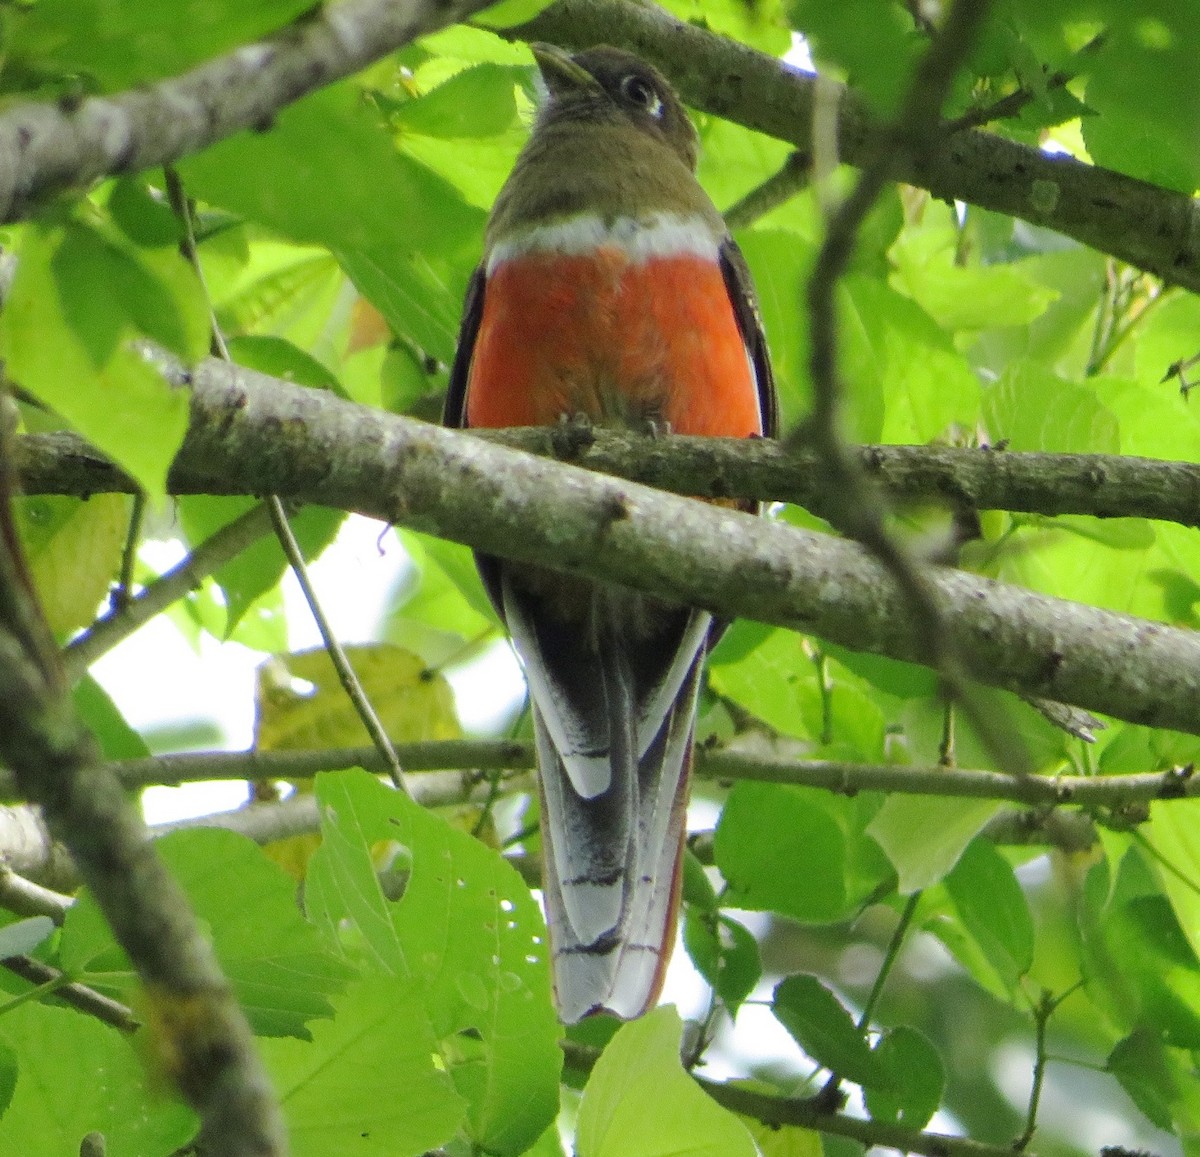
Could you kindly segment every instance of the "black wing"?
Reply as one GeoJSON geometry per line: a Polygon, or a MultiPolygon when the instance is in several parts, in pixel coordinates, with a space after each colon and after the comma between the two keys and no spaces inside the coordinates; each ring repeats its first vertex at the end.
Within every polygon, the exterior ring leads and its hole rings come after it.
{"type": "Polygon", "coordinates": [[[765,437],[773,438],[778,436],[778,405],[768,348],[750,272],[743,255],[732,238],[726,238],[721,247],[720,264],[740,332],[749,352],[755,372],[765,437]]]}
{"type": "Polygon", "coordinates": [[[485,267],[481,264],[473,273],[466,292],[456,354],[452,368],[443,413],[443,426],[461,429],[466,427],[466,398],[470,367],[481,320],[486,279],[485,267]]]}

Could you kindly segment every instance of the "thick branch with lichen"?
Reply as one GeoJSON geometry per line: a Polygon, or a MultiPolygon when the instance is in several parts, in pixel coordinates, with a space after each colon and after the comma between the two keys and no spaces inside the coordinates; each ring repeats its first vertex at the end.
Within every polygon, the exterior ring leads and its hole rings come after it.
{"type": "Polygon", "coordinates": [[[315,8],[276,34],[213,59],[184,74],[118,94],[68,102],[31,102],[14,105],[0,114],[0,220],[13,222],[66,189],[85,187],[100,178],[171,163],[240,131],[268,127],[277,112],[303,96],[353,73],[417,37],[464,18],[486,5],[489,0],[347,0],[315,8]]]}
{"type": "MultiPolygon", "coordinates": [[[[1132,456],[1014,452],[944,446],[869,445],[852,448],[865,474],[897,503],[924,502],[1046,516],[1071,515],[1144,518],[1200,527],[1200,464],[1132,456]]],[[[574,465],[676,493],[704,497],[790,502],[822,515],[826,495],[815,454],[805,449],[790,450],[773,441],[678,437],[657,439],[596,428],[565,446],[559,432],[543,428],[477,432],[484,439],[546,457],[566,456],[574,465]]],[[[83,497],[106,492],[136,493],[137,483],[77,435],[64,432],[24,436],[15,439],[15,462],[24,494],[63,494],[83,497]]],[[[186,441],[167,480],[171,493],[257,494],[253,481],[241,476],[217,477],[186,441]]],[[[207,371],[202,365],[195,376],[202,387],[207,371]]]]}
{"type": "MultiPolygon", "coordinates": [[[[340,507],[449,538],[481,550],[671,597],[731,617],[746,617],[812,634],[855,648],[915,662],[924,654],[900,599],[882,570],[852,544],[522,454],[465,434],[374,411],[232,366],[209,362],[194,379],[188,451],[213,479],[235,480],[240,486],[340,507]]],[[[969,671],[987,684],[1072,704],[1139,723],[1190,731],[1200,729],[1200,640],[1195,633],[1042,595],[956,571],[933,569],[930,574],[969,671]]]]}

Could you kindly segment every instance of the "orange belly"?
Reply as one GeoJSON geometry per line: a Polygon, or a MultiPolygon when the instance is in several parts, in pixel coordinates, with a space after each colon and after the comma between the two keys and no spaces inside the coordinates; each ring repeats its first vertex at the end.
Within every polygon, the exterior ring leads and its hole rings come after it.
{"type": "Polygon", "coordinates": [[[718,264],[690,254],[635,261],[619,248],[605,246],[583,256],[533,252],[503,262],[489,278],[470,373],[467,398],[467,425],[475,427],[554,425],[561,417],[583,414],[597,424],[642,429],[650,422],[680,434],[744,437],[763,433],[757,385],[718,264]]]}

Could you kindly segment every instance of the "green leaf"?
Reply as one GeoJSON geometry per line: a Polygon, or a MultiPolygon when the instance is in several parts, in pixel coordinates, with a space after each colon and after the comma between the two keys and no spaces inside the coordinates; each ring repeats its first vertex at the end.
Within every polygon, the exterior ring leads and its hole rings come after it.
{"type": "MultiPolygon", "coordinates": [[[[337,748],[371,742],[361,717],[348,695],[326,649],[315,649],[276,657],[259,667],[256,685],[256,748],[270,750],[337,748]]],[[[344,647],[347,658],[387,734],[398,742],[453,739],[461,736],[453,695],[444,675],[428,669],[418,656],[387,643],[344,647]]]]}
{"type": "Polygon", "coordinates": [[[711,1100],[683,1070],[679,1057],[683,1026],[674,1007],[661,1007],[622,1027],[607,1046],[589,1077],[579,1112],[576,1133],[576,1157],[754,1157],[757,1149],[739,1119],[711,1100]]]}
{"type": "Polygon", "coordinates": [[[483,212],[468,206],[455,188],[414,159],[397,152],[354,84],[347,82],[325,88],[284,109],[268,133],[230,137],[180,164],[189,192],[302,242],[315,242],[333,248],[368,248],[391,245],[446,254],[478,241],[483,225],[483,212]]]}
{"type": "Polygon", "coordinates": [[[317,776],[316,792],[321,810],[323,842],[310,862],[305,901],[312,917],[366,966],[416,982],[439,1044],[442,1060],[460,1094],[468,1101],[468,1131],[479,1147],[498,1154],[518,1154],[542,1134],[556,1113],[561,1055],[557,1046],[559,1030],[551,1003],[545,927],[537,907],[520,877],[499,855],[363,772],[317,776]],[[386,897],[371,857],[374,853],[412,868],[406,887],[398,902],[386,897]]]}
{"type": "Polygon", "coordinates": [[[1200,813],[1197,806],[1200,800],[1180,800],[1155,802],[1151,809],[1151,822],[1141,826],[1140,831],[1164,862],[1160,872],[1162,887],[1195,954],[1200,958],[1200,833],[1197,829],[1200,813]]]}
{"type": "Polygon", "coordinates": [[[855,440],[916,443],[945,438],[957,428],[974,428],[980,411],[980,384],[950,336],[916,304],[878,278],[857,274],[845,278],[839,296],[839,314],[842,324],[841,370],[846,380],[855,384],[847,414],[855,440]]]}
{"type": "Polygon", "coordinates": [[[1083,140],[1096,163],[1162,186],[1191,194],[1200,184],[1200,100],[1185,76],[1191,60],[1190,50],[1200,36],[1200,15],[1191,4],[1162,6],[1149,0],[1133,0],[1129,3],[1111,8],[1105,42],[1090,65],[1085,100],[1092,114],[1082,121],[1083,140]]]}
{"type": "Polygon", "coordinates": [[[259,0],[250,6],[235,0],[197,0],[167,5],[151,0],[43,0],[19,11],[7,52],[42,69],[92,76],[106,92],[131,87],[185,71],[193,65],[280,28],[309,8],[308,0],[259,0]]]}
{"type": "Polygon", "coordinates": [[[719,910],[719,902],[716,892],[704,866],[691,849],[685,845],[682,855],[682,882],[681,893],[683,902],[701,913],[715,915],[719,910]]]}
{"type": "Polygon", "coordinates": [[[869,1087],[864,1091],[867,1108],[873,1120],[891,1122],[916,1130],[923,1129],[939,1107],[945,1083],[945,1070],[938,1051],[925,1035],[913,1028],[902,1025],[887,1032],[872,1050],[880,1061],[886,1074],[887,1085],[869,1087]]]}
{"type": "Polygon", "coordinates": [[[463,1118],[466,1105],[443,1069],[435,1063],[438,1046],[417,982],[376,975],[358,982],[337,1000],[333,1022],[315,1025],[311,1041],[266,1041],[261,1046],[283,1107],[294,1157],[325,1157],[337,1153],[352,1153],[366,1157],[417,1157],[451,1139],[463,1118]]]}
{"type": "Polygon", "coordinates": [[[1140,1029],[1118,1042],[1109,1055],[1107,1067],[1145,1116],[1159,1128],[1195,1138],[1200,1132],[1200,1084],[1194,1059],[1183,1051],[1166,1047],[1158,1035],[1146,1029],[1140,1029]]]}
{"type": "Polygon", "coordinates": [[[768,340],[779,397],[782,427],[787,430],[806,413],[811,403],[809,368],[808,320],[804,305],[804,292],[817,251],[816,243],[790,231],[760,228],[738,233],[737,241],[751,270],[758,296],[763,323],[768,340]]]}
{"type": "Polygon", "coordinates": [[[0,1118],[0,1151],[13,1154],[77,1155],[80,1141],[88,1132],[103,1132],[110,1154],[136,1154],[140,1157],[169,1157],[192,1139],[198,1122],[194,1114],[180,1102],[157,1094],[132,1041],[108,1026],[73,1011],[28,1001],[0,1016],[0,1067],[6,1058],[19,1058],[13,1097],[0,1118]]]}
{"type": "Polygon", "coordinates": [[[169,385],[129,342],[140,335],[154,337],[187,358],[199,357],[207,341],[207,313],[198,284],[179,256],[127,250],[89,226],[71,222],[60,225],[25,225],[18,251],[17,272],[0,321],[0,350],[11,377],[70,422],[76,430],[130,472],[153,497],[164,494],[166,473],[187,429],[188,393],[169,385]]]}
{"type": "Polygon", "coordinates": [[[754,1138],[762,1157],[824,1157],[825,1151],[821,1134],[815,1131],[792,1126],[782,1126],[764,1123],[755,1119],[738,1115],[754,1138]]]}
{"type": "Polygon", "coordinates": [[[184,236],[183,225],[163,196],[153,196],[144,176],[128,176],[117,179],[106,204],[114,223],[135,245],[151,248],[178,244],[184,236]]]}
{"type": "Polygon", "coordinates": [[[665,7],[680,19],[750,45],[773,56],[782,56],[789,48],[791,38],[784,19],[782,0],[768,0],[749,6],[741,0],[671,0],[665,7]]]}
{"type": "MultiPolygon", "coordinates": [[[[221,964],[257,1033],[308,1038],[307,1020],[331,1015],[330,994],[340,991],[352,972],[326,949],[317,930],[303,919],[295,900],[295,881],[269,860],[258,846],[243,836],[211,827],[175,832],[156,841],[157,850],[187,894],[197,914],[204,921],[221,964]]],[[[128,1002],[139,983],[122,951],[117,947],[90,893],[84,893],[66,915],[60,948],[63,968],[76,978],[128,1002]]]]}
{"type": "Polygon", "coordinates": [[[871,1049],[849,1013],[834,993],[815,976],[807,973],[786,977],[775,988],[772,1009],[775,1016],[808,1056],[831,1072],[863,1086],[887,1084],[887,1074],[879,1056],[871,1049]]]}
{"type": "Polygon", "coordinates": [[[48,625],[57,636],[66,636],[94,621],[119,569],[129,525],[131,502],[126,495],[105,494],[86,499],[49,495],[18,499],[14,506],[25,556],[48,625]]]}
{"type": "Polygon", "coordinates": [[[419,574],[419,582],[410,595],[402,592],[396,615],[403,619],[454,632],[464,639],[474,639],[491,627],[500,629],[500,622],[480,579],[473,554],[467,547],[410,531],[399,531],[400,540],[419,574]]]}
{"type": "Polygon", "coordinates": [[[328,390],[345,397],[337,378],[324,364],[289,340],[273,335],[243,335],[230,338],[227,345],[231,359],[241,366],[310,388],[328,390]]]}
{"type": "Polygon", "coordinates": [[[762,966],[757,941],[745,927],[728,916],[698,911],[689,906],[685,908],[683,938],[686,949],[697,969],[733,1014],[750,995],[762,974],[762,966]]]}
{"type": "Polygon", "coordinates": [[[55,932],[54,922],[48,916],[36,916],[19,920],[0,928],[0,960],[11,956],[26,955],[32,952],[55,932]]]}
{"type": "Polygon", "coordinates": [[[447,262],[432,259],[426,254],[408,252],[397,246],[370,249],[338,248],[338,261],[359,290],[381,313],[395,333],[409,338],[420,349],[447,366],[454,361],[466,282],[460,281],[457,267],[447,262]]]}
{"type": "Polygon", "coordinates": [[[1143,1024],[1156,1030],[1167,1045],[1193,1049],[1200,1048],[1200,964],[1170,905],[1141,856],[1130,853],[1123,858],[1113,887],[1104,863],[1093,868],[1087,876],[1080,916],[1089,995],[1127,1032],[1143,1024]]]}
{"type": "Polygon", "coordinates": [[[91,675],[85,675],[75,686],[72,693],[73,702],[82,722],[99,741],[104,757],[109,760],[128,760],[148,757],[150,752],[144,740],[127,722],[109,695],[91,675]]]}
{"type": "MultiPolygon", "coordinates": [[[[275,587],[287,568],[286,560],[276,538],[267,531],[262,537],[217,569],[213,576],[224,597],[226,609],[225,633],[227,638],[256,600],[275,587]]],[[[180,520],[190,542],[197,545],[256,506],[255,499],[194,495],[179,499],[180,520]]],[[[307,506],[289,518],[291,527],[306,561],[311,561],[331,542],[346,516],[344,512],[316,506],[307,506]]]]}
{"type": "Polygon", "coordinates": [[[471,17],[473,21],[489,28],[504,28],[517,26],[531,19],[548,6],[551,0],[501,0],[471,17]]]}
{"type": "Polygon", "coordinates": [[[455,139],[493,136],[503,132],[515,123],[517,116],[514,86],[527,80],[528,70],[484,62],[459,73],[422,96],[388,106],[395,120],[403,130],[430,136],[455,139]]]}
{"type": "Polygon", "coordinates": [[[922,46],[922,41],[914,28],[912,19],[901,4],[871,0],[841,0],[833,5],[816,0],[791,0],[789,8],[794,26],[811,42],[814,58],[821,64],[831,63],[840,66],[848,83],[867,98],[878,115],[888,116],[897,112],[922,46]]]}
{"type": "Polygon", "coordinates": [[[867,827],[867,833],[883,848],[898,874],[898,889],[903,896],[934,885],[952,869],[975,836],[1003,805],[997,801],[961,798],[935,798],[894,795],[888,798],[867,827]]]}
{"type": "Polygon", "coordinates": [[[983,419],[992,441],[1006,440],[1010,449],[1024,451],[1046,450],[1064,453],[1118,453],[1120,448],[1117,420],[1098,400],[1096,391],[1062,380],[1035,362],[1022,362],[1009,367],[985,393],[983,419]]]}
{"type": "Polygon", "coordinates": [[[12,1101],[16,1086],[19,1071],[18,1058],[14,1049],[0,1040],[0,1119],[6,1113],[12,1101]]]}
{"type": "MultiPolygon", "coordinates": [[[[739,634],[739,638],[755,637],[758,643],[738,658],[727,648],[718,651],[709,667],[712,686],[721,694],[733,700],[779,732],[822,745],[827,706],[815,665],[805,651],[805,644],[795,633],[779,629],[757,635],[739,634]]],[[[830,739],[842,758],[872,761],[884,758],[884,719],[877,704],[850,675],[831,679],[828,702],[830,739]]]]}
{"type": "Polygon", "coordinates": [[[1033,962],[1034,929],[1027,901],[1008,862],[989,841],[978,837],[970,843],[953,869],[945,878],[945,885],[964,926],[974,938],[1006,987],[1014,992],[1020,979],[1027,973],[1033,962]]]}
{"type": "Polygon", "coordinates": [[[779,912],[810,923],[832,922],[850,916],[892,873],[877,845],[863,834],[875,802],[864,796],[849,799],[811,788],[788,787],[742,781],[735,786],[723,810],[715,838],[715,862],[728,883],[727,902],[732,906],[779,912]]]}
{"type": "Polygon", "coordinates": [[[891,282],[909,295],[946,330],[974,330],[1029,325],[1042,315],[1061,294],[1038,280],[1032,270],[1017,263],[989,265],[965,265],[958,263],[959,230],[949,208],[930,205],[925,216],[939,222],[936,226],[928,222],[923,229],[906,231],[901,242],[890,251],[896,270],[891,282]]]}

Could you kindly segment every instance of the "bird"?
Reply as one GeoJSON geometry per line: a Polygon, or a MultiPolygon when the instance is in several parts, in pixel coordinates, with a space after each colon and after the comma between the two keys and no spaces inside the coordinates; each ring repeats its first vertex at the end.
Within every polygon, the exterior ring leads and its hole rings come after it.
{"type": "MultiPolygon", "coordinates": [[[[575,53],[537,43],[530,46],[546,90],[531,133],[488,218],[481,263],[469,283],[445,407],[444,424],[456,428],[587,425],[665,438],[673,433],[744,438],[776,435],[776,401],[768,350],[749,270],[718,211],[697,180],[698,135],[679,98],[660,71],[633,54],[605,45],[575,53]]],[[[627,589],[477,553],[478,572],[522,663],[528,685],[540,785],[544,900],[549,931],[554,994],[559,1018],[568,1026],[595,1012],[633,1019],[657,1002],[675,936],[698,693],[706,654],[726,625],[707,612],[627,589]]]]}

